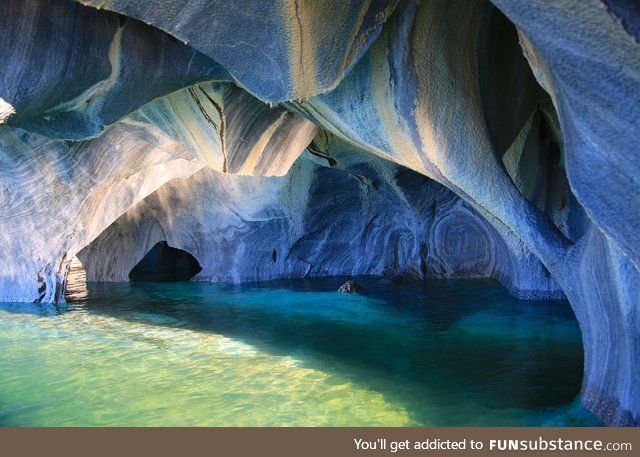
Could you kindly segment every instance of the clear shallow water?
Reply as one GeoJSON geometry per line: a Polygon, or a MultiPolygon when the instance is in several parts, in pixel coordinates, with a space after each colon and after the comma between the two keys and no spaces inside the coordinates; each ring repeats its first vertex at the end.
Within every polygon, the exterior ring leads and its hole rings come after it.
{"type": "Polygon", "coordinates": [[[498,284],[486,280],[432,281],[425,285],[401,285],[361,277],[366,292],[347,296],[337,292],[341,277],[232,286],[200,283],[159,283],[70,285],[69,304],[61,306],[0,304],[0,425],[217,426],[406,426],[509,425],[598,425],[576,400],[582,375],[582,351],[579,327],[567,302],[520,301],[513,298],[498,284]]]}

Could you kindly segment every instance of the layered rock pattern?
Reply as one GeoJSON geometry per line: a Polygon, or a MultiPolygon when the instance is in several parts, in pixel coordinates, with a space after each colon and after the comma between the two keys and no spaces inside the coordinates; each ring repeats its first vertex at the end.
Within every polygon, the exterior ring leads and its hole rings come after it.
{"type": "Polygon", "coordinates": [[[204,83],[173,93],[142,108],[129,117],[131,123],[151,124],[192,151],[207,167],[227,173],[243,175],[274,176],[286,174],[294,161],[312,140],[317,130],[316,126],[298,114],[264,104],[233,84],[225,83],[204,83]]]}
{"type": "Polygon", "coordinates": [[[3,153],[0,174],[2,181],[0,224],[4,244],[10,247],[1,253],[0,299],[7,301],[57,301],[61,298],[69,262],[75,254],[103,231],[126,210],[173,178],[189,176],[205,166],[225,172],[283,175],[313,137],[317,127],[296,114],[268,106],[254,99],[254,103],[241,103],[246,93],[228,84],[208,84],[188,88],[153,103],[124,119],[95,140],[72,142],[52,139],[7,125],[0,126],[0,142],[3,153]],[[19,242],[28,232],[34,236],[33,242],[19,242]]]}
{"type": "MultiPolygon", "coordinates": [[[[636,130],[637,106],[640,49],[630,35],[595,2],[535,2],[525,5],[513,1],[496,2],[508,16],[518,17],[523,24],[519,36],[530,65],[558,111],[557,120],[544,97],[533,96],[533,109],[522,127],[503,125],[503,141],[491,135],[492,123],[482,104],[492,106],[481,93],[486,42],[491,40],[491,10],[486,2],[433,2],[401,4],[380,37],[334,92],[290,105],[329,130],[371,152],[410,167],[445,184],[491,220],[497,229],[521,239],[557,280],[579,316],[588,316],[603,308],[616,317],[610,325],[600,324],[597,336],[585,331],[586,381],[595,399],[587,401],[594,411],[610,423],[633,424],[639,423],[640,396],[626,387],[639,382],[640,337],[635,329],[638,303],[638,266],[633,251],[637,234],[635,218],[640,205],[634,196],[630,202],[621,195],[637,195],[638,153],[637,138],[628,136],[636,130]],[[623,255],[628,266],[606,262],[583,245],[589,238],[605,257],[623,255]],[[591,266],[600,262],[587,286],[577,276],[576,265],[591,266]],[[617,348],[609,371],[591,367],[609,361],[601,346],[617,348]],[[549,49],[549,57],[537,52],[536,33],[549,49]],[[616,175],[614,187],[594,185],[616,175]],[[549,35],[550,25],[563,31],[557,39],[549,35]],[[621,332],[633,336],[625,343],[615,341],[621,332]],[[617,90],[617,104],[603,95],[617,90]],[[503,154],[505,144],[510,137],[515,139],[503,154]],[[559,75],[550,61],[557,59],[559,75]],[[588,49],[594,39],[598,49],[588,49]],[[608,286],[593,286],[604,280],[608,286]],[[584,193],[574,192],[576,184],[584,193]],[[562,144],[557,144],[561,132],[562,144]]],[[[528,101],[513,99],[518,109],[528,101]]]]}
{"type": "Polygon", "coordinates": [[[631,204],[621,196],[637,194],[638,181],[637,171],[640,167],[640,156],[637,152],[640,140],[634,133],[640,128],[640,120],[636,111],[640,101],[640,58],[639,45],[630,31],[631,24],[640,24],[640,17],[628,16],[626,29],[616,15],[607,14],[606,4],[622,6],[622,1],[568,1],[558,2],[538,0],[524,6],[511,1],[497,0],[496,5],[502,9],[519,28],[529,42],[529,56],[537,65],[555,102],[562,127],[567,174],[573,191],[593,222],[628,255],[636,266],[640,265],[640,204],[631,204]],[[608,181],[608,186],[593,185],[608,181]],[[556,31],[549,37],[549,29],[556,31]]]}
{"type": "Polygon", "coordinates": [[[50,0],[8,0],[0,3],[0,46],[4,60],[13,64],[5,65],[0,83],[0,97],[11,106],[14,113],[10,116],[0,117],[0,123],[20,126],[34,132],[57,138],[79,140],[97,136],[107,127],[149,101],[200,81],[231,80],[230,76],[220,65],[172,37],[132,19],[116,14],[79,6],[68,1],[50,0]]]}
{"type": "Polygon", "coordinates": [[[162,137],[118,126],[96,140],[71,146],[63,141],[50,139],[29,133],[23,130],[0,126],[1,163],[0,212],[0,237],[4,248],[0,254],[0,299],[4,301],[58,301],[62,295],[67,265],[75,253],[103,230],[126,209],[172,178],[190,175],[202,167],[187,151],[162,137]],[[116,153],[119,160],[112,160],[116,153]]]}
{"type": "Polygon", "coordinates": [[[492,277],[501,280],[516,293],[531,296],[557,296],[562,294],[539,262],[522,246],[520,252],[512,252],[496,230],[458,197],[440,185],[412,171],[387,161],[370,157],[345,143],[321,133],[306,153],[294,165],[288,175],[282,178],[264,178],[232,176],[205,169],[188,178],[173,180],[124,214],[78,255],[90,281],[126,281],[131,270],[157,242],[166,241],[172,247],[186,250],[197,258],[203,269],[194,280],[241,282],[273,279],[345,275],[384,275],[403,280],[454,277],[492,277]],[[527,268],[526,278],[518,272],[527,268]]]}
{"type": "Polygon", "coordinates": [[[639,151],[640,54],[638,9],[625,0],[515,0],[341,1],[265,0],[260,2],[81,0],[94,8],[63,0],[8,0],[0,4],[0,45],[6,65],[0,78],[0,218],[0,300],[59,301],[69,259],[81,250],[93,279],[119,280],[157,240],[190,251],[204,265],[199,279],[236,281],[329,274],[384,274],[411,277],[484,275],[500,279],[514,294],[525,297],[565,293],[582,325],[585,351],[584,403],[610,425],[640,424],[640,334],[638,325],[640,248],[639,151]],[[109,239],[119,255],[106,253],[109,239]]]}
{"type": "Polygon", "coordinates": [[[134,0],[79,0],[84,4],[130,16],[163,30],[223,65],[238,83],[262,100],[272,102],[304,98],[333,89],[381,31],[382,25],[393,10],[398,0],[330,0],[319,2],[312,0],[260,0],[256,2],[234,2],[232,6],[226,0],[193,0],[184,5],[155,0],[141,2],[134,0]],[[269,72],[268,77],[263,74],[265,70],[269,72]]]}

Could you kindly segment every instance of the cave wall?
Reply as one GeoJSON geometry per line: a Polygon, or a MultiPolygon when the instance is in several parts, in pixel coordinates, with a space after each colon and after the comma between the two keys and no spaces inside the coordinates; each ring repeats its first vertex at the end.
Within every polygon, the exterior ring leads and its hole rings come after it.
{"type": "Polygon", "coordinates": [[[640,259],[640,205],[630,203],[625,196],[637,194],[637,171],[640,166],[640,156],[637,152],[640,140],[633,134],[640,126],[637,110],[640,102],[640,55],[637,38],[630,31],[630,26],[640,23],[640,18],[632,16],[625,18],[621,8],[625,2],[620,0],[600,1],[570,1],[556,2],[539,0],[526,5],[520,5],[513,1],[497,0],[495,4],[505,12],[521,31],[525,52],[555,103],[562,128],[567,173],[572,190],[588,214],[590,220],[630,257],[637,267],[640,259]],[[550,37],[549,30],[555,30],[550,37]]]}
{"type": "Polygon", "coordinates": [[[494,2],[520,29],[518,35],[524,53],[539,83],[549,94],[558,118],[541,99],[502,158],[491,133],[481,95],[482,59],[491,8],[486,2],[401,2],[379,38],[334,92],[288,104],[331,132],[353,142],[364,149],[432,177],[457,193],[498,228],[518,238],[536,255],[563,289],[583,327],[585,354],[584,402],[609,424],[639,424],[640,396],[630,385],[638,385],[640,340],[637,329],[638,295],[638,265],[634,252],[637,235],[639,138],[631,133],[637,131],[640,65],[638,44],[621,24],[618,18],[598,1],[535,1],[526,3],[505,0],[494,2]],[[558,137],[561,130],[563,140],[554,160],[548,149],[558,137]],[[549,190],[537,195],[536,185],[546,186],[549,190]],[[545,122],[546,133],[539,128],[545,122]]]}
{"type": "Polygon", "coordinates": [[[32,132],[56,138],[79,140],[95,137],[123,117],[149,101],[200,81],[230,81],[231,77],[219,64],[168,35],[133,19],[111,12],[82,7],[69,1],[51,0],[7,0],[0,3],[0,47],[5,63],[0,81],[0,97],[11,106],[11,112],[0,118],[0,123],[22,127],[32,132]]]}
{"type": "Polygon", "coordinates": [[[557,111],[563,139],[563,161],[569,187],[587,217],[578,216],[569,221],[575,228],[571,244],[562,258],[551,270],[570,300],[581,324],[585,351],[585,374],[582,397],[584,403],[608,424],[640,425],[640,396],[634,386],[640,382],[640,338],[638,334],[638,306],[640,302],[639,244],[640,203],[637,178],[640,165],[640,139],[633,132],[638,131],[640,98],[640,50],[637,32],[640,19],[638,8],[623,0],[591,1],[538,1],[523,3],[506,0],[495,0],[495,4],[518,26],[523,51],[541,84],[550,95],[557,111]]]}
{"type": "Polygon", "coordinates": [[[203,269],[194,279],[208,281],[242,282],[286,278],[350,275],[374,275],[406,280],[430,278],[487,277],[499,279],[516,294],[548,298],[562,296],[557,286],[534,256],[521,245],[521,252],[511,251],[498,232],[481,216],[449,190],[422,175],[382,159],[374,158],[321,131],[308,150],[296,162],[287,176],[279,178],[234,176],[204,169],[190,177],[171,181],[125,213],[78,255],[85,268],[88,281],[126,281],[130,271],[157,242],[166,241],[170,246],[188,251],[197,258],[203,269]]]}
{"type": "Polygon", "coordinates": [[[202,83],[176,92],[149,104],[121,120],[97,138],[84,141],[70,141],[52,138],[10,125],[0,125],[0,147],[2,151],[0,229],[5,248],[0,254],[0,301],[50,301],[61,300],[69,262],[76,254],[129,208],[173,178],[189,176],[205,166],[229,173],[271,175],[283,175],[313,137],[318,128],[300,116],[277,107],[271,107],[253,98],[245,103],[247,94],[228,83],[202,83]]]}
{"type": "MultiPolygon", "coordinates": [[[[265,248],[263,268],[253,271],[229,264],[226,272],[209,267],[210,279],[256,277],[272,262],[269,275],[325,271],[428,271],[434,275],[474,274],[491,270],[513,293],[525,297],[560,287],[571,303],[582,327],[585,351],[583,402],[610,425],[640,424],[640,334],[638,327],[640,236],[639,168],[640,52],[637,11],[624,0],[461,0],[330,2],[267,0],[258,3],[194,1],[179,5],[170,1],[82,0],[91,7],[65,0],[8,0],[0,4],[0,47],[6,63],[0,82],[0,228],[0,300],[53,302],[60,299],[69,259],[95,239],[122,216],[140,212],[139,231],[148,223],[157,227],[137,236],[129,222],[122,227],[140,241],[155,231],[168,238],[175,208],[194,208],[189,199],[204,204],[205,197],[191,188],[195,183],[244,209],[228,204],[218,211],[250,235],[261,223],[270,224],[268,232],[286,233],[274,241],[310,262],[294,259],[288,268],[285,255],[265,248]],[[455,203],[456,217],[434,216],[418,204],[396,204],[402,217],[416,210],[407,228],[369,218],[365,203],[410,200],[410,190],[419,178],[398,178],[370,164],[383,158],[436,181],[458,197],[436,201],[436,212],[455,203]],[[365,154],[362,166],[340,169],[299,157],[320,127],[365,154]],[[339,238],[362,233],[369,222],[370,233],[358,247],[384,250],[385,255],[358,260],[351,252],[330,257],[338,248],[318,235],[323,232],[339,238]],[[343,190],[351,179],[352,199],[323,202],[316,212],[309,212],[336,172],[343,190]],[[362,212],[342,234],[323,215],[343,212],[350,206],[362,212]],[[306,198],[286,200],[279,182],[288,182],[306,198]],[[423,269],[424,250],[407,240],[424,240],[431,262],[423,269]],[[461,256],[457,245],[468,244],[477,261],[461,256]],[[310,218],[325,229],[314,235],[303,223],[310,218]],[[478,239],[494,239],[491,249],[482,249],[478,239]],[[322,242],[326,251],[311,248],[322,242]]],[[[220,217],[203,210],[180,218],[183,229],[204,234],[197,221],[220,217]]],[[[238,253],[242,243],[222,244],[235,225],[223,225],[215,235],[228,252],[238,253]]],[[[115,265],[105,276],[125,268],[115,265]]],[[[215,254],[218,245],[205,248],[215,254]]]]}
{"type": "Polygon", "coordinates": [[[4,248],[0,251],[0,301],[28,301],[55,302],[62,298],[67,265],[75,253],[103,230],[125,210],[174,177],[188,176],[203,167],[186,150],[152,132],[118,126],[99,138],[90,142],[70,145],[64,141],[51,139],[0,124],[0,147],[2,151],[0,173],[0,239],[4,248]],[[119,160],[112,160],[116,153],[119,160]]]}

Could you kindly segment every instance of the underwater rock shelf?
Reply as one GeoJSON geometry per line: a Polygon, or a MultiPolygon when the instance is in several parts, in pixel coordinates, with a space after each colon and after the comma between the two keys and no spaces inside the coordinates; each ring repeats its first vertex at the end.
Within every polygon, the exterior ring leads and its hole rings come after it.
{"type": "Polygon", "coordinates": [[[156,244],[185,251],[186,276],[195,280],[235,282],[337,275],[372,275],[414,280],[430,278],[485,277],[497,279],[519,298],[568,298],[581,326],[586,359],[581,401],[608,425],[640,425],[640,67],[640,10],[625,0],[496,0],[266,1],[257,15],[253,1],[182,2],[117,0],[5,0],[0,3],[0,44],[4,61],[0,93],[0,301],[55,303],[62,300],[70,262],[76,255],[84,265],[88,281],[128,281],[130,272],[156,244]]]}

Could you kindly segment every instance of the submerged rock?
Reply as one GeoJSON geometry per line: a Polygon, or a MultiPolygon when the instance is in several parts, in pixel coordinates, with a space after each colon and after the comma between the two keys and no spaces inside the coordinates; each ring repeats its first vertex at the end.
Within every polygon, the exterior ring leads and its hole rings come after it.
{"type": "Polygon", "coordinates": [[[340,292],[350,294],[354,292],[358,292],[362,290],[361,286],[357,284],[354,280],[348,280],[340,286],[339,291],[340,292]]]}

